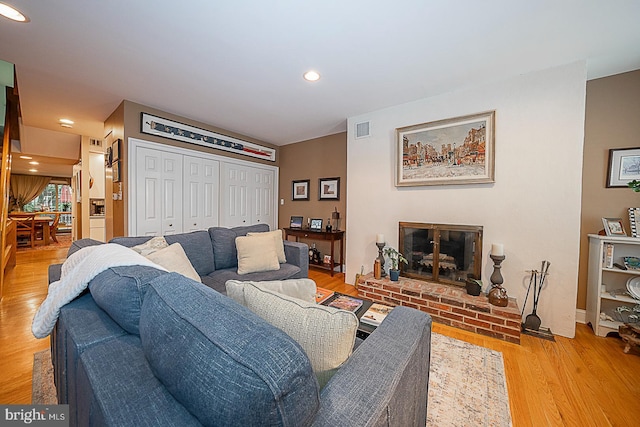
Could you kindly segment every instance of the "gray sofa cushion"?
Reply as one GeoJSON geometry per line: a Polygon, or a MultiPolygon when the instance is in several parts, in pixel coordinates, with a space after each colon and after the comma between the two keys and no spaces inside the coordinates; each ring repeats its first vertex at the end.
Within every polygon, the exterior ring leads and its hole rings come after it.
{"type": "Polygon", "coordinates": [[[265,232],[270,230],[268,224],[256,224],[256,225],[236,227],[235,228],[213,227],[209,229],[209,232],[213,246],[213,252],[215,263],[215,269],[237,268],[237,252],[235,242],[235,238],[239,236],[244,236],[249,232],[265,232]]]}
{"type": "Polygon", "coordinates": [[[213,248],[211,239],[207,230],[201,230],[192,232],[165,236],[166,241],[170,245],[174,243],[180,243],[183,248],[185,253],[196,271],[200,276],[204,276],[214,271],[215,269],[213,248]]]}
{"type": "Polygon", "coordinates": [[[262,281],[281,280],[299,277],[300,268],[291,264],[280,264],[280,269],[272,271],[251,273],[242,275],[239,275],[236,268],[232,268],[217,270],[209,275],[201,277],[202,283],[221,293],[226,295],[226,289],[225,284],[228,280],[251,281],[262,281]]]}
{"type": "MultiPolygon", "coordinates": [[[[213,248],[209,232],[205,230],[201,230],[188,233],[182,233],[174,235],[166,235],[164,237],[168,244],[180,243],[194,268],[199,275],[202,276],[209,274],[214,271],[215,267],[213,256],[213,248]]],[[[151,236],[140,236],[136,237],[117,237],[110,240],[110,243],[116,243],[124,246],[131,247],[145,243],[153,237],[151,236]]]]}
{"type": "Polygon", "coordinates": [[[318,385],[311,369],[311,364],[299,345],[283,332],[267,323],[242,306],[201,284],[173,273],[160,276],[150,284],[143,303],[140,324],[140,335],[144,353],[155,375],[179,402],[203,423],[221,425],[310,425],[319,407],[318,385]]]}
{"type": "Polygon", "coordinates": [[[89,284],[89,288],[95,302],[115,320],[126,331],[133,334],[139,335],[139,326],[140,312],[144,296],[149,283],[157,277],[168,273],[149,266],[123,266],[110,268],[97,275],[89,284]]]}
{"type": "Polygon", "coordinates": [[[81,408],[73,425],[84,426],[167,426],[183,427],[203,425],[180,404],[173,397],[153,374],[145,358],[138,336],[128,335],[119,337],[89,348],[80,355],[78,370],[78,397],[74,408],[81,408]]]}

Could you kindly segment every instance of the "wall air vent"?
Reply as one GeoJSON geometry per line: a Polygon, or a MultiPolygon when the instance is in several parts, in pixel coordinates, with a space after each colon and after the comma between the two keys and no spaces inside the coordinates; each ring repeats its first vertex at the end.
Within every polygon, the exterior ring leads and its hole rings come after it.
{"type": "Polygon", "coordinates": [[[101,147],[103,146],[102,140],[101,139],[97,139],[91,138],[89,140],[89,144],[90,146],[101,147]]]}
{"type": "Polygon", "coordinates": [[[355,137],[356,139],[365,138],[370,136],[370,124],[369,120],[364,122],[356,123],[355,128],[355,137]]]}

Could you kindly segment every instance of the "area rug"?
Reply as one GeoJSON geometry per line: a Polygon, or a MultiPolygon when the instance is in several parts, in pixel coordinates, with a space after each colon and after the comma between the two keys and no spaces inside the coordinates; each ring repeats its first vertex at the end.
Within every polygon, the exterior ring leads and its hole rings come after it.
{"type": "Polygon", "coordinates": [[[32,248],[29,246],[19,246],[17,249],[18,252],[36,251],[47,250],[55,250],[63,248],[67,248],[71,245],[72,241],[72,237],[70,233],[59,233],[57,236],[58,243],[51,240],[49,245],[38,245],[32,248]]]}
{"type": "Polygon", "coordinates": [[[34,354],[34,358],[32,380],[32,404],[39,404],[48,405],[57,404],[56,388],[54,384],[53,369],[50,350],[44,350],[34,354]]]}
{"type": "Polygon", "coordinates": [[[502,353],[432,332],[432,339],[427,418],[427,426],[490,426],[501,427],[512,426],[502,353]]]}
{"type": "MultiPolygon", "coordinates": [[[[486,426],[503,427],[511,426],[511,420],[502,353],[477,346],[433,332],[432,337],[427,426],[432,427],[467,426],[486,426]]],[[[49,349],[34,354],[32,404],[57,404],[55,387],[53,381],[53,371],[49,349]]]]}

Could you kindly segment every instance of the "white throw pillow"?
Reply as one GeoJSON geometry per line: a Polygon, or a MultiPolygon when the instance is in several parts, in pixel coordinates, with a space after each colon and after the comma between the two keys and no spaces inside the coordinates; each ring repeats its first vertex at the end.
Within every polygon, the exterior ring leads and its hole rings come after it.
{"type": "Polygon", "coordinates": [[[248,308],[269,323],[279,328],[293,338],[304,350],[311,363],[321,388],[326,384],[334,373],[351,355],[355,341],[358,324],[357,316],[351,312],[300,300],[260,287],[259,282],[245,285],[244,290],[244,297],[248,308]]]}
{"type": "Polygon", "coordinates": [[[197,273],[186,255],[182,247],[179,243],[175,243],[167,247],[154,252],[146,257],[146,258],[171,272],[175,272],[183,275],[196,281],[201,282],[200,276],[197,273]]]}
{"type": "Polygon", "coordinates": [[[284,245],[282,235],[282,230],[273,230],[275,231],[263,232],[250,232],[245,235],[250,236],[270,236],[273,238],[275,247],[276,253],[278,257],[279,263],[286,263],[286,258],[284,249],[284,245]]]}
{"type": "Polygon", "coordinates": [[[163,236],[157,236],[159,237],[154,237],[142,244],[131,247],[131,249],[139,253],[145,257],[157,251],[165,248],[169,246],[167,242],[163,236]]]}
{"type": "Polygon", "coordinates": [[[235,238],[237,252],[238,264],[237,274],[241,275],[256,272],[279,270],[280,266],[275,248],[273,237],[262,235],[260,236],[239,236],[235,238]]]}
{"type": "Polygon", "coordinates": [[[256,284],[263,288],[305,301],[315,303],[316,284],[312,279],[304,278],[292,279],[269,281],[247,281],[229,280],[225,283],[227,295],[242,305],[246,306],[244,295],[244,289],[246,284],[256,284]]]}

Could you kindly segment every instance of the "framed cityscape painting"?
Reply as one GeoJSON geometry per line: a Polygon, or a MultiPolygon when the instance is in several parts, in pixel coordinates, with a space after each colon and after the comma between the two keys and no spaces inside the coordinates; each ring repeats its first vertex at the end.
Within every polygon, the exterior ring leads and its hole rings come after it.
{"type": "Polygon", "coordinates": [[[487,112],[404,127],[396,129],[396,149],[397,163],[396,186],[412,186],[435,185],[488,183],[494,182],[495,113],[495,112],[487,112]]]}

